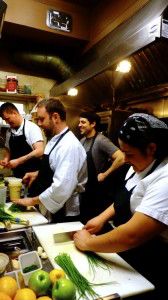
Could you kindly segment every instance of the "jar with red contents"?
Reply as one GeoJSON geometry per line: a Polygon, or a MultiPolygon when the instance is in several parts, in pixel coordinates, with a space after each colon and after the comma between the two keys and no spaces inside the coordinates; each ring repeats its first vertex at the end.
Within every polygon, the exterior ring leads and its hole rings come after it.
{"type": "Polygon", "coordinates": [[[17,93],[17,91],[18,81],[16,76],[7,76],[6,91],[8,93],[17,93]]]}

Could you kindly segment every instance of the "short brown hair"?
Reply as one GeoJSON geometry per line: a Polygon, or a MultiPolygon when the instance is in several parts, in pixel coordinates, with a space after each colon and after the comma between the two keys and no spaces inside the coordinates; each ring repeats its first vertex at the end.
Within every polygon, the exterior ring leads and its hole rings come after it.
{"type": "Polygon", "coordinates": [[[51,113],[57,112],[60,116],[61,120],[64,121],[66,120],[66,112],[65,108],[63,104],[59,99],[54,98],[50,98],[48,99],[44,99],[37,103],[37,108],[40,107],[44,106],[45,107],[48,114],[53,114],[51,113]]]}

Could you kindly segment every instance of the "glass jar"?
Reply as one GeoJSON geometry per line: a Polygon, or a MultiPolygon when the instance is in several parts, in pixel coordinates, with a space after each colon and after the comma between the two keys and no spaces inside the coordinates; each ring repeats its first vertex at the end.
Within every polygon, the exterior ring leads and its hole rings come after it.
{"type": "Polygon", "coordinates": [[[16,76],[7,76],[6,91],[8,93],[17,93],[17,91],[18,81],[16,76]]]}

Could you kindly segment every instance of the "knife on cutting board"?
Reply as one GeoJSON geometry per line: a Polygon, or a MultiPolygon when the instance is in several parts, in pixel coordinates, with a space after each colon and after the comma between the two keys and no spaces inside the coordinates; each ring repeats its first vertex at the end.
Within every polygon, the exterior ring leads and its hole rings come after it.
{"type": "Polygon", "coordinates": [[[114,299],[117,300],[121,300],[121,299],[118,293],[114,293],[116,294],[112,294],[107,296],[100,297],[102,298],[98,298],[95,300],[110,300],[114,299]]]}
{"type": "Polygon", "coordinates": [[[73,236],[76,231],[67,231],[65,232],[61,232],[55,233],[53,234],[53,238],[55,243],[64,243],[66,242],[73,241],[73,236]]]}

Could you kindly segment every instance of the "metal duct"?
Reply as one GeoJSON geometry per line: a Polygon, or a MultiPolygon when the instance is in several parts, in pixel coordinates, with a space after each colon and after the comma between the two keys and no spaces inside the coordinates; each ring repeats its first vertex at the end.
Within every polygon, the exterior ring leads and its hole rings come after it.
{"type": "Polygon", "coordinates": [[[22,52],[18,51],[13,53],[13,62],[17,65],[21,66],[25,68],[33,70],[42,71],[42,73],[47,73],[55,79],[58,79],[59,82],[66,80],[72,76],[72,72],[71,67],[66,64],[60,57],[42,54],[22,52]]]}
{"type": "Polygon", "coordinates": [[[85,57],[81,57],[81,62],[84,62],[82,68],[68,80],[58,85],[53,86],[50,92],[50,96],[58,96],[67,92],[68,89],[75,87],[105,70],[109,69],[112,65],[116,64],[120,60],[129,56],[133,53],[137,51],[155,40],[155,36],[148,33],[148,27],[149,23],[153,21],[153,19],[160,17],[167,6],[167,0],[151,0],[139,10],[136,14],[126,21],[119,26],[111,32],[94,47],[87,53],[87,58],[85,61],[85,57]]]}

